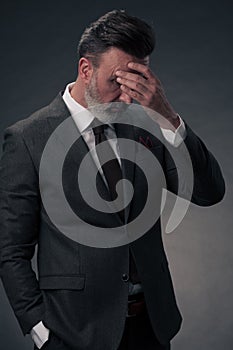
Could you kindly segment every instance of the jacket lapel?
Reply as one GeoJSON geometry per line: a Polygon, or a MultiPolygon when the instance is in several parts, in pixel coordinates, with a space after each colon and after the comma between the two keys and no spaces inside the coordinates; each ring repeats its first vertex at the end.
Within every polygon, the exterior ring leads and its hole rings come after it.
{"type": "MultiPolygon", "coordinates": [[[[73,162],[77,165],[77,169],[79,169],[79,166],[82,160],[89,151],[89,149],[86,143],[80,133],[67,107],[62,98],[62,91],[57,96],[51,103],[49,106],[50,111],[50,115],[48,119],[49,126],[51,129],[51,134],[57,128],[58,128],[61,123],[65,122],[65,135],[55,131],[57,135],[57,137],[66,149],[66,142],[67,140],[72,143],[72,151],[71,155],[73,162]]],[[[98,171],[96,182],[97,183],[93,183],[93,176],[89,175],[95,173],[97,168],[95,163],[90,153],[87,157],[87,167],[88,171],[85,174],[87,178],[87,183],[92,184],[93,191],[96,191],[96,187],[98,187],[98,191],[102,197],[106,201],[106,205],[111,207],[113,209],[112,207],[110,195],[107,187],[102,177],[98,171]]],[[[116,226],[123,224],[120,218],[117,214],[112,214],[113,220],[114,218],[116,222],[116,226]]]]}

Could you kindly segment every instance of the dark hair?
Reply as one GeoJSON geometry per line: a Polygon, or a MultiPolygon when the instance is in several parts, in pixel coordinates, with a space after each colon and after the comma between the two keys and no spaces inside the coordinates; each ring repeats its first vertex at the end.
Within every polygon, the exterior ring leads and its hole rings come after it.
{"type": "Polygon", "coordinates": [[[123,10],[113,10],[100,17],[99,19],[89,25],[85,30],[81,37],[78,47],[78,52],[79,58],[84,57],[90,58],[95,66],[98,66],[100,55],[112,47],[116,47],[129,54],[139,59],[144,58],[152,53],[155,46],[155,36],[152,27],[150,26],[144,21],[136,17],[130,16],[123,10]]]}

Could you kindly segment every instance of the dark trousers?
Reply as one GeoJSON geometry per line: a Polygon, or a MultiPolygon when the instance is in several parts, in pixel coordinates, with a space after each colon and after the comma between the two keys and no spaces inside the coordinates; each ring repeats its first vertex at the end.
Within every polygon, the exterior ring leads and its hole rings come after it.
{"type": "MultiPolygon", "coordinates": [[[[147,311],[145,309],[145,312],[139,316],[131,317],[127,317],[123,334],[120,344],[117,350],[170,350],[170,343],[165,346],[160,344],[157,339],[153,331],[147,311]]],[[[50,338],[44,345],[40,350],[70,350],[70,348],[65,345],[55,334],[51,332],[50,334],[50,338]]],[[[35,345],[33,350],[39,350],[35,345]]],[[[108,350],[107,348],[102,350],[108,350]]]]}
{"type": "Polygon", "coordinates": [[[170,350],[170,343],[165,346],[160,344],[157,339],[152,328],[150,320],[146,310],[142,315],[133,317],[127,317],[123,334],[120,345],[117,350],[170,350]]]}

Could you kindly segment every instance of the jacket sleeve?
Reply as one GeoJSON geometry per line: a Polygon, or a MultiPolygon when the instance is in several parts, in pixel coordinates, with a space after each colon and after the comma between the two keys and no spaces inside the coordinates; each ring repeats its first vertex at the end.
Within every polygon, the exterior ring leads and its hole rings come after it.
{"type": "Polygon", "coordinates": [[[219,164],[211,152],[207,148],[203,142],[192,130],[185,122],[186,134],[183,142],[176,148],[167,143],[164,156],[165,160],[167,189],[176,194],[180,194],[183,198],[192,200],[190,201],[200,206],[210,206],[219,202],[223,199],[225,192],[225,183],[219,164]]]}
{"type": "Polygon", "coordinates": [[[43,319],[43,303],[42,296],[35,273],[32,268],[31,261],[34,254],[39,228],[40,200],[39,193],[38,176],[22,135],[22,131],[15,124],[4,130],[3,150],[0,162],[0,275],[8,298],[17,319],[24,334],[29,333],[33,326],[43,319]]]}

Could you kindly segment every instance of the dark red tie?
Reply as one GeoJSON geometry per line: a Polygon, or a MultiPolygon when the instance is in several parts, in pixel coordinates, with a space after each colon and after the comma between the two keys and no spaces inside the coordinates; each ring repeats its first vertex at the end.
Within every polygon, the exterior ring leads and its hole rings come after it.
{"type": "MultiPolygon", "coordinates": [[[[92,128],[95,136],[95,144],[96,146],[102,142],[107,141],[105,144],[104,151],[104,155],[98,147],[97,146],[96,150],[104,175],[107,182],[110,194],[112,200],[115,200],[117,198],[116,185],[118,181],[122,179],[122,173],[120,165],[112,148],[105,135],[104,130],[109,126],[105,124],[101,124],[96,127],[92,128]],[[105,162],[103,156],[103,155],[107,156],[106,155],[112,160],[105,162]]],[[[122,211],[120,215],[123,222],[124,222],[124,211],[122,211]]],[[[123,191],[122,187],[120,190],[123,191]]],[[[123,192],[120,194],[123,195],[123,192]]]]}
{"type": "MultiPolygon", "coordinates": [[[[122,171],[120,165],[112,148],[105,135],[104,130],[109,126],[105,124],[101,124],[93,128],[93,132],[95,136],[95,144],[96,146],[102,142],[106,141],[104,149],[104,153],[108,153],[110,161],[104,162],[102,153],[97,146],[96,150],[104,175],[108,185],[111,198],[115,200],[117,196],[116,187],[117,182],[122,179],[122,171]]],[[[133,284],[140,282],[134,259],[130,250],[130,279],[133,284]]],[[[125,215],[124,210],[118,211],[118,213],[123,223],[125,223],[125,215]]],[[[124,191],[121,187],[120,191],[124,191]]],[[[122,199],[123,197],[123,192],[122,193],[122,199]]]]}

